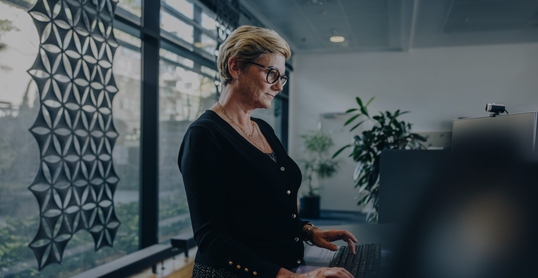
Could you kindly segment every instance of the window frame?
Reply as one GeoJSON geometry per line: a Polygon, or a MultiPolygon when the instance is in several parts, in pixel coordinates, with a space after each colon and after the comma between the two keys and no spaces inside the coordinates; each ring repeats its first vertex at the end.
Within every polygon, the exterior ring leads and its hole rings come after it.
{"type": "MultiPolygon", "coordinates": [[[[159,147],[158,142],[159,138],[159,62],[161,58],[159,52],[161,48],[191,60],[196,64],[218,71],[216,64],[216,59],[203,50],[165,31],[160,28],[160,13],[164,11],[182,21],[193,26],[197,30],[220,43],[222,42],[218,35],[206,29],[199,23],[176,10],[164,1],[141,0],[143,15],[139,18],[117,5],[115,15],[115,28],[141,39],[142,66],[141,73],[142,85],[141,98],[141,130],[140,147],[141,151],[140,184],[140,223],[139,248],[142,249],[158,243],[159,202],[158,198],[159,188],[159,147]]],[[[282,143],[287,151],[288,145],[289,107],[289,81],[284,88],[283,92],[277,96],[282,102],[281,132],[280,136],[282,143]]],[[[209,16],[215,19],[215,13],[200,1],[191,2],[209,16]]],[[[290,65],[286,63],[288,75],[290,75],[293,69],[290,65]]]]}
{"type": "MultiPolygon", "coordinates": [[[[141,47],[118,39],[118,43],[122,46],[141,53],[141,65],[140,158],[139,223],[139,251],[120,258],[125,263],[132,263],[128,266],[118,268],[115,261],[110,262],[77,275],[75,277],[89,277],[95,273],[104,270],[104,277],[121,273],[128,275],[132,273],[134,265],[145,268],[153,265],[154,271],[156,262],[177,254],[180,250],[174,250],[171,245],[167,249],[158,243],[159,233],[159,70],[161,58],[159,50],[163,49],[193,61],[196,65],[204,66],[217,72],[216,57],[197,47],[161,29],[160,24],[161,12],[164,11],[184,22],[193,26],[194,30],[193,36],[204,34],[215,40],[219,45],[222,41],[218,34],[206,29],[195,19],[191,19],[177,11],[164,1],[141,0],[142,16],[138,17],[116,4],[114,19],[114,28],[140,39],[141,47]],[[164,249],[151,253],[151,247],[164,249]]],[[[282,93],[276,96],[282,103],[282,116],[280,120],[281,132],[280,136],[282,143],[287,151],[288,145],[289,97],[289,81],[282,93]]],[[[199,13],[203,13],[215,19],[215,13],[199,0],[190,0],[199,13]]],[[[290,75],[293,68],[286,63],[288,75],[290,75]]],[[[189,68],[191,70],[208,77],[208,74],[189,68]]],[[[176,66],[185,67],[180,64],[176,66]]]]}

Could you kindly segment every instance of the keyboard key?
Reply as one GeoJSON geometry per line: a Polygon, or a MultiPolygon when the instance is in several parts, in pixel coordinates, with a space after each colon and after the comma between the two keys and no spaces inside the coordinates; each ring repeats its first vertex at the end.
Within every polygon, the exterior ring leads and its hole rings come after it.
{"type": "Polygon", "coordinates": [[[350,253],[348,248],[345,248],[348,246],[343,246],[344,252],[342,256],[341,262],[339,264],[340,267],[345,267],[347,260],[347,258],[349,254],[350,253]]]}
{"type": "Polygon", "coordinates": [[[335,254],[332,261],[331,267],[336,267],[340,265],[341,258],[344,250],[342,249],[344,248],[339,248],[335,254]]]}
{"type": "Polygon", "coordinates": [[[381,249],[379,244],[366,244],[364,245],[356,245],[355,247],[356,254],[353,254],[348,246],[341,246],[333,257],[331,267],[341,267],[347,270],[356,278],[379,278],[379,265],[381,254],[381,249]]]}

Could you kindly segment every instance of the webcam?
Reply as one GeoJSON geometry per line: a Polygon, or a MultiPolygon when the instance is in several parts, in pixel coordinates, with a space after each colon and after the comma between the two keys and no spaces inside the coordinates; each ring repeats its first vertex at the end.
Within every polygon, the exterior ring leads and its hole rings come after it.
{"type": "Polygon", "coordinates": [[[488,103],[487,102],[485,109],[485,111],[493,113],[491,115],[493,118],[501,113],[509,113],[506,111],[506,107],[504,104],[488,103]]]}

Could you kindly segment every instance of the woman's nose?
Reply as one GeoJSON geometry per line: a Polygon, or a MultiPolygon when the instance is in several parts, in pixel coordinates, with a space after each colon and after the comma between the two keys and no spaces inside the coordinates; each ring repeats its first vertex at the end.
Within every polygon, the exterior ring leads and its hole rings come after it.
{"type": "Polygon", "coordinates": [[[273,84],[273,86],[275,89],[276,90],[279,92],[283,90],[283,87],[280,80],[279,80],[273,84]]]}

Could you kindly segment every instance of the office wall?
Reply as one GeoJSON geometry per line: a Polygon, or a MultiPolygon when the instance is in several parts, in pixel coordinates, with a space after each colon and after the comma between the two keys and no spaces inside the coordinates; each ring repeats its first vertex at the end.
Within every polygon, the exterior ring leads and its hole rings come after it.
{"type": "MultiPolygon", "coordinates": [[[[291,78],[290,119],[290,154],[295,159],[300,158],[302,152],[300,135],[306,131],[317,128],[321,113],[341,112],[357,106],[354,99],[357,95],[364,99],[375,98],[370,107],[371,113],[388,110],[393,111],[397,109],[410,110],[410,114],[402,116],[401,119],[413,123],[413,131],[420,132],[451,131],[452,119],[459,117],[488,116],[484,109],[486,103],[493,102],[506,104],[508,112],[513,113],[538,110],[538,44],[496,45],[441,48],[414,49],[410,52],[382,52],[326,54],[297,54],[294,59],[294,70],[291,78]]],[[[357,210],[352,178],[353,162],[350,159],[335,178],[322,182],[325,188],[322,192],[322,209],[347,210],[357,210]]],[[[342,120],[333,120],[334,124],[324,124],[324,129],[332,132],[337,145],[351,141],[351,135],[359,133],[359,129],[350,134],[337,125],[341,124],[342,120]]]]}

